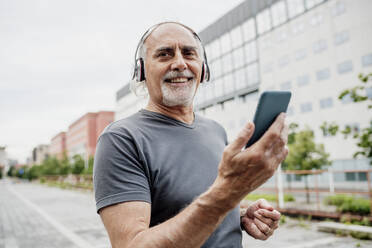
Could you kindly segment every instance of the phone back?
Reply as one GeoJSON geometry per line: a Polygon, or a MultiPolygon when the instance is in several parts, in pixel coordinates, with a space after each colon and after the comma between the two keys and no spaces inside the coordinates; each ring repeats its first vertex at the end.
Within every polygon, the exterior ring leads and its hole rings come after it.
{"type": "Polygon", "coordinates": [[[287,91],[266,91],[261,94],[259,101],[254,118],[255,130],[253,135],[249,141],[246,147],[251,145],[261,138],[261,137],[271,125],[275,120],[278,115],[282,112],[286,112],[291,96],[291,92],[287,91]]]}

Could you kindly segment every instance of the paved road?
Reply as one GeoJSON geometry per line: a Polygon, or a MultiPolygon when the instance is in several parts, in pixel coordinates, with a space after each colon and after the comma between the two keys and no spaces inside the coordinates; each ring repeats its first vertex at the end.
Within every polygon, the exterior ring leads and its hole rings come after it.
{"type": "MultiPolygon", "coordinates": [[[[14,183],[4,180],[0,180],[0,248],[99,248],[110,247],[106,232],[95,210],[94,198],[91,192],[80,192],[49,187],[37,184],[23,183],[14,183]]],[[[308,248],[312,247],[321,248],[351,248],[360,243],[362,247],[372,247],[372,242],[360,241],[350,238],[339,238],[329,234],[316,232],[314,223],[293,221],[289,221],[278,229],[271,239],[265,242],[252,239],[248,235],[244,236],[243,243],[245,248],[272,247],[278,248],[282,247],[291,248],[308,248]]]]}

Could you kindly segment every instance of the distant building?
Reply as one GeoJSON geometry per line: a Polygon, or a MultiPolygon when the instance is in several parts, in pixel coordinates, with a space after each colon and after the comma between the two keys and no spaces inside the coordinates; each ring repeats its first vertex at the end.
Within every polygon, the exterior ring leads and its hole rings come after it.
{"type": "Polygon", "coordinates": [[[114,119],[114,112],[110,111],[99,111],[101,112],[93,113],[89,112],[81,117],[76,121],[70,125],[66,134],[66,146],[68,157],[71,158],[75,155],[79,154],[86,158],[94,156],[96,147],[96,143],[99,136],[107,125],[111,123],[114,119]]]}
{"type": "Polygon", "coordinates": [[[66,132],[61,132],[59,133],[51,139],[51,142],[49,150],[51,156],[55,156],[58,159],[62,159],[64,154],[67,152],[66,149],[66,132]]]}
{"type": "Polygon", "coordinates": [[[130,89],[130,84],[128,83],[122,87],[116,94],[116,105],[115,116],[115,120],[118,120],[129,116],[135,113],[136,112],[140,109],[144,107],[147,102],[148,99],[141,97],[139,97],[132,93],[130,89]]]}
{"type": "Polygon", "coordinates": [[[40,144],[32,150],[32,160],[31,164],[33,165],[38,164],[42,164],[46,158],[47,159],[49,156],[49,145],[45,144],[40,144]]]}

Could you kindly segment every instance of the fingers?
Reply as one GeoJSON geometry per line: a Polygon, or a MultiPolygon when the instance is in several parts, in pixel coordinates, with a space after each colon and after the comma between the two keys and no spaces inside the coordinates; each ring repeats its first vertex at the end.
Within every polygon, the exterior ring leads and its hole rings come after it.
{"type": "Polygon", "coordinates": [[[263,209],[261,209],[257,211],[256,210],[255,214],[258,213],[256,214],[265,218],[268,218],[274,221],[276,221],[280,220],[281,214],[276,210],[270,211],[263,209]]]}
{"type": "Polygon", "coordinates": [[[248,122],[239,133],[237,137],[228,147],[234,154],[241,151],[244,146],[245,148],[245,146],[253,134],[254,130],[254,125],[252,122],[248,122]]]}
{"type": "Polygon", "coordinates": [[[257,226],[251,219],[244,217],[243,217],[241,221],[242,221],[242,224],[246,232],[254,238],[256,239],[265,240],[268,238],[257,226]]]}
{"type": "Polygon", "coordinates": [[[279,138],[281,134],[282,130],[285,125],[285,113],[281,113],[281,114],[277,116],[276,120],[274,122],[270,127],[265,133],[263,137],[260,139],[262,139],[262,143],[265,148],[271,147],[275,142],[275,140],[279,138]]]}
{"type": "Polygon", "coordinates": [[[266,224],[260,220],[256,218],[254,218],[253,222],[262,233],[262,235],[263,233],[265,237],[266,235],[266,239],[273,234],[273,229],[272,229],[266,224]]]}
{"type": "Polygon", "coordinates": [[[271,211],[275,209],[267,202],[268,201],[264,199],[260,199],[256,202],[258,202],[259,209],[260,208],[266,209],[271,211]]]}

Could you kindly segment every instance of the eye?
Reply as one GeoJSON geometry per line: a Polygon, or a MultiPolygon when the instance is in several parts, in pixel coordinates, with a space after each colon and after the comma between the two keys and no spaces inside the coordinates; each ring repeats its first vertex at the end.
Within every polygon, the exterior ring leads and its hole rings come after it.
{"type": "Polygon", "coordinates": [[[158,52],[158,57],[165,57],[170,56],[169,52],[160,52],[159,54],[158,52]]]}

